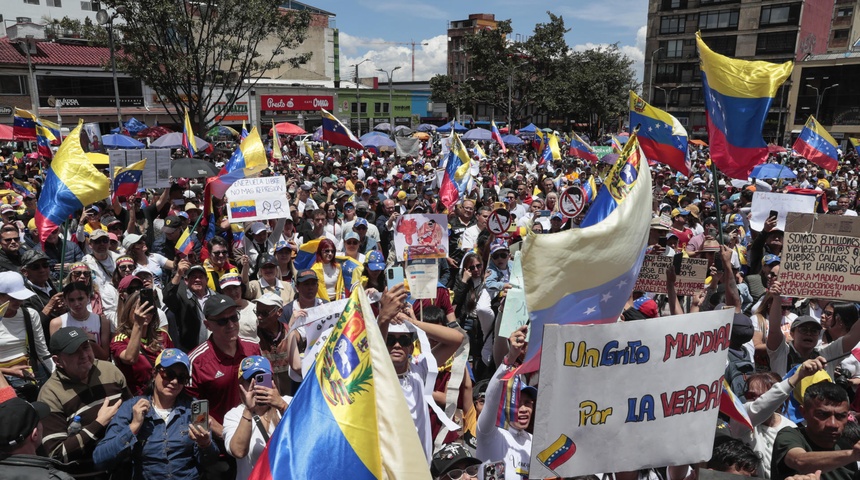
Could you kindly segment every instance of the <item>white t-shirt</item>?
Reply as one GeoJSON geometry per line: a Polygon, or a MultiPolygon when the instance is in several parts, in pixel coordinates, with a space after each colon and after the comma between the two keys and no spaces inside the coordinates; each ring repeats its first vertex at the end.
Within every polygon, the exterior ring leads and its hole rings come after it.
{"type": "Polygon", "coordinates": [[[331,301],[335,300],[336,290],[337,281],[340,274],[339,269],[329,264],[323,264],[323,269],[325,285],[328,296],[331,301]]]}
{"type": "Polygon", "coordinates": [[[154,284],[160,288],[162,285],[161,278],[163,274],[163,268],[168,260],[167,258],[157,253],[147,253],[148,265],[139,265],[146,268],[152,273],[154,278],[153,280],[154,284]]]}
{"type": "Polygon", "coordinates": [[[93,280],[100,288],[105,284],[110,282],[116,267],[115,261],[121,256],[118,254],[109,250],[106,260],[97,260],[92,254],[88,254],[83,257],[82,262],[86,264],[93,273],[93,280]]]}
{"type": "MultiPolygon", "coordinates": [[[[255,422],[252,421],[252,431],[249,443],[248,453],[244,458],[236,459],[237,469],[236,480],[244,480],[248,478],[258,458],[264,451],[266,444],[260,431],[255,422]]],[[[224,440],[227,452],[233,456],[230,445],[233,437],[239,426],[240,422],[248,422],[242,418],[245,407],[243,403],[228,411],[224,417],[223,428],[224,440]]],[[[268,428],[268,433],[270,438],[277,425],[272,422],[268,428]]],[[[284,401],[289,405],[292,399],[290,396],[283,396],[284,401]]]]}
{"type": "Polygon", "coordinates": [[[499,379],[508,370],[503,364],[493,376],[488,386],[485,399],[485,407],[478,420],[477,429],[477,446],[476,457],[483,462],[497,462],[504,459],[505,465],[505,480],[520,480],[529,474],[532,443],[532,435],[526,431],[512,428],[505,429],[495,426],[495,415],[501,401],[503,386],[499,379]]]}
{"type": "Polygon", "coordinates": [[[471,250],[475,247],[475,243],[477,242],[480,231],[477,224],[466,228],[460,238],[460,243],[459,248],[465,250],[471,250]]]}
{"type": "Polygon", "coordinates": [[[398,376],[408,406],[427,458],[428,464],[432,459],[432,453],[433,445],[431,435],[429,413],[428,408],[424,399],[424,387],[428,372],[427,362],[423,355],[419,355],[410,365],[407,373],[398,376]]]}
{"type": "MultiPolygon", "coordinates": [[[[28,354],[28,348],[27,333],[22,310],[27,307],[21,306],[13,317],[3,318],[0,322],[0,362],[7,362],[28,354]]],[[[53,371],[54,365],[47,347],[39,315],[34,309],[29,309],[37,353],[49,370],[53,371]]]]}
{"type": "Polygon", "coordinates": [[[92,335],[96,343],[101,344],[101,334],[100,327],[101,329],[100,315],[90,312],[87,319],[83,321],[78,320],[71,317],[70,313],[67,313],[60,316],[61,322],[60,328],[69,326],[81,328],[87,333],[92,335]]]}

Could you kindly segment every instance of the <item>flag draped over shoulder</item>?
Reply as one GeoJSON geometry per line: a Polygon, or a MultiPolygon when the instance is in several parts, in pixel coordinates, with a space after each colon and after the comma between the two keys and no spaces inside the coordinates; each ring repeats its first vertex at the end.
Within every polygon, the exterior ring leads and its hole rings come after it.
{"type": "Polygon", "coordinates": [[[147,158],[126,167],[116,167],[114,175],[112,193],[112,198],[123,196],[131,196],[136,193],[147,161],[147,158]]]}
{"type": "Polygon", "coordinates": [[[43,244],[46,238],[77,210],[81,210],[86,206],[109,196],[110,180],[96,169],[89,161],[80,144],[80,136],[83,123],[79,122],[78,126],[68,135],[60,147],[47,172],[39,199],[35,216],[35,222],[38,229],[40,240],[43,244]]]}
{"type": "Polygon", "coordinates": [[[529,235],[525,240],[522,258],[526,297],[531,322],[528,350],[519,374],[538,370],[544,325],[577,323],[586,324],[612,322],[616,321],[632,291],[644,256],[651,220],[651,175],[634,133],[627,142],[617,162],[607,177],[580,228],[544,235],[529,235]]]}
{"type": "Polygon", "coordinates": [[[458,201],[461,193],[465,193],[465,190],[471,178],[471,160],[468,151],[457,133],[452,132],[450,149],[448,155],[440,189],[440,198],[443,204],[449,209],[458,201]]]}
{"type": "Polygon", "coordinates": [[[580,158],[593,163],[597,162],[599,160],[597,155],[591,146],[576,134],[572,132],[568,155],[580,158]]]}
{"type": "Polygon", "coordinates": [[[430,479],[430,472],[404,396],[364,290],[359,288],[351,296],[342,314],[317,356],[314,364],[290,403],[250,476],[249,480],[271,480],[283,478],[320,479],[348,478],[353,479],[430,479]]]}
{"type": "Polygon", "coordinates": [[[748,61],[729,58],[712,51],[697,32],[696,37],[700,56],[711,160],[724,173],[733,178],[747,180],[754,166],[765,161],[768,154],[767,146],[762,136],[762,131],[771,103],[778,89],[792,72],[792,61],[776,64],[764,61],[748,61]]]}
{"type": "Polygon", "coordinates": [[[365,148],[359,141],[352,132],[330,113],[324,109],[321,109],[322,123],[322,139],[334,144],[341,145],[360,150],[365,148]]]}
{"type": "Polygon", "coordinates": [[[666,112],[650,105],[635,93],[630,90],[630,122],[631,128],[639,125],[638,140],[647,159],[665,164],[685,175],[690,175],[691,165],[688,152],[688,134],[678,119],[666,112]]]}
{"type": "Polygon", "coordinates": [[[827,170],[835,172],[838,168],[838,161],[837,142],[817,121],[813,116],[810,116],[807,121],[803,129],[793,145],[793,149],[800,155],[827,170]]]}
{"type": "Polygon", "coordinates": [[[255,126],[247,137],[243,140],[227,162],[218,176],[210,180],[212,195],[222,198],[233,183],[238,180],[256,175],[269,166],[265,149],[255,126]]]}

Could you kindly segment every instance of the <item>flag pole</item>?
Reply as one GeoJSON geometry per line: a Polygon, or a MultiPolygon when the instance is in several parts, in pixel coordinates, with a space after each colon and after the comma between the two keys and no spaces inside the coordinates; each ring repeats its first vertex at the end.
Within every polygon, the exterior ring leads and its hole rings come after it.
{"type": "MultiPolygon", "coordinates": [[[[715,163],[711,158],[711,168],[713,176],[712,182],[714,190],[715,200],[719,200],[718,170],[715,163]]],[[[721,245],[725,245],[723,233],[722,221],[719,221],[717,225],[719,236],[719,241],[721,245]]]]}
{"type": "Polygon", "coordinates": [[[64,270],[65,262],[66,243],[68,240],[67,234],[68,232],[68,223],[69,221],[68,218],[63,222],[63,240],[61,248],[61,253],[60,272],[59,279],[61,290],[63,285],[64,270]]]}

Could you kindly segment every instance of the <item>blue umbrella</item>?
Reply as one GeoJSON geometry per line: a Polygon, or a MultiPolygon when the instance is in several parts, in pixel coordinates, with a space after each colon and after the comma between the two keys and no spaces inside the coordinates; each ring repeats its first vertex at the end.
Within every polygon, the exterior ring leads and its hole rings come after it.
{"type": "Polygon", "coordinates": [[[118,148],[121,149],[139,149],[146,148],[144,144],[135,140],[132,138],[125,135],[117,134],[108,134],[102,136],[102,142],[104,147],[114,149],[118,148]]]}
{"type": "Polygon", "coordinates": [[[366,140],[361,142],[362,145],[369,148],[374,148],[378,150],[389,149],[394,149],[396,146],[395,142],[391,140],[391,139],[384,135],[371,135],[366,140]]]}
{"type": "Polygon", "coordinates": [[[455,119],[454,121],[449,122],[442,126],[437,128],[437,132],[449,132],[453,129],[455,132],[460,133],[465,132],[469,129],[459,123],[455,119]]]}
{"type": "Polygon", "coordinates": [[[749,177],[758,179],[763,178],[767,179],[790,178],[796,178],[796,176],[791,169],[782,165],[774,163],[764,163],[754,167],[749,177]]]}
{"type": "Polygon", "coordinates": [[[427,132],[434,131],[438,128],[435,125],[423,123],[421,124],[417,125],[416,130],[420,132],[427,132]]]}
{"type": "Polygon", "coordinates": [[[359,137],[359,142],[363,144],[365,141],[378,136],[388,138],[388,135],[385,133],[377,131],[371,131],[359,137]]]}
{"type": "Polygon", "coordinates": [[[502,136],[502,138],[503,142],[507,145],[521,145],[525,143],[518,137],[514,135],[507,134],[507,135],[502,136]]]}
{"type": "Polygon", "coordinates": [[[518,130],[519,133],[534,133],[538,129],[537,128],[532,122],[528,125],[518,130]]]}
{"type": "Polygon", "coordinates": [[[480,128],[473,128],[475,129],[468,130],[462,137],[463,140],[470,140],[487,141],[492,139],[492,133],[488,130],[480,128]]]}

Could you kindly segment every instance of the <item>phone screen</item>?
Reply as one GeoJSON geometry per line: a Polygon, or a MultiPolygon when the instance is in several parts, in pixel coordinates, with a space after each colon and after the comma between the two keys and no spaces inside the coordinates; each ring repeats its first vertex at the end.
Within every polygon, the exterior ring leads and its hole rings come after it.
{"type": "Polygon", "coordinates": [[[192,417],[192,424],[195,425],[202,426],[204,429],[209,430],[209,404],[208,400],[196,400],[191,403],[192,417]]]}

